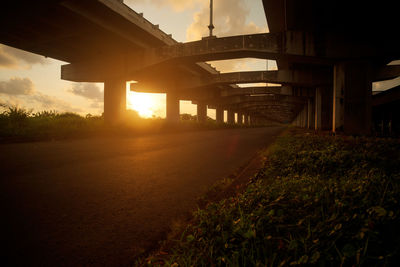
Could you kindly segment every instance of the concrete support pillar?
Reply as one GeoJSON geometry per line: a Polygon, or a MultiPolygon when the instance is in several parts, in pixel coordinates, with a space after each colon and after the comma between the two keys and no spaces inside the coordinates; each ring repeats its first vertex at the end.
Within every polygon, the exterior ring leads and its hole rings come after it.
{"type": "Polygon", "coordinates": [[[251,121],[252,125],[256,126],[257,124],[257,117],[253,115],[252,117],[251,115],[251,121]]]}
{"type": "Polygon", "coordinates": [[[308,107],[307,128],[310,129],[314,129],[315,118],[314,117],[315,113],[314,100],[313,98],[309,98],[308,101],[308,107]]]}
{"type": "Polygon", "coordinates": [[[299,113],[291,123],[293,126],[297,126],[298,128],[299,124],[299,115],[300,115],[299,113]]]}
{"type": "Polygon", "coordinates": [[[332,130],[332,125],[333,113],[332,115],[333,109],[333,88],[334,87],[330,86],[328,87],[324,87],[322,91],[321,92],[321,121],[321,126],[322,130],[332,130]]]}
{"type": "Polygon", "coordinates": [[[311,117],[312,111],[311,106],[312,106],[310,97],[307,102],[307,128],[310,129],[311,127],[311,117]]]}
{"type": "Polygon", "coordinates": [[[308,104],[306,104],[303,109],[302,112],[302,118],[301,127],[303,128],[307,128],[308,124],[308,104]]]}
{"type": "Polygon", "coordinates": [[[224,123],[224,110],[222,108],[218,108],[217,106],[216,111],[216,122],[218,123],[222,123],[220,124],[224,123]]]}
{"type": "Polygon", "coordinates": [[[333,107],[333,117],[332,128],[333,132],[339,130],[343,130],[346,134],[367,135],[371,134],[371,122],[372,90],[371,67],[371,63],[364,61],[353,61],[335,64],[334,69],[333,107]]]}
{"type": "Polygon", "coordinates": [[[314,110],[314,129],[317,130],[321,130],[322,114],[322,91],[323,89],[319,87],[315,89],[314,110]]]}
{"type": "Polygon", "coordinates": [[[180,104],[178,96],[175,92],[168,92],[166,95],[166,117],[167,121],[172,123],[176,123],[180,121],[180,104]]]}
{"type": "Polygon", "coordinates": [[[235,112],[231,110],[228,110],[227,113],[227,120],[228,124],[235,124],[235,112]]]}
{"type": "Polygon", "coordinates": [[[237,115],[237,123],[240,125],[244,124],[243,123],[243,113],[242,112],[238,112],[237,115]]]}
{"type": "Polygon", "coordinates": [[[245,125],[249,125],[249,115],[248,114],[244,114],[244,123],[245,125]]]}
{"type": "Polygon", "coordinates": [[[284,85],[283,85],[281,90],[281,94],[286,95],[293,95],[293,90],[292,86],[284,85]]]}
{"type": "Polygon", "coordinates": [[[309,103],[306,103],[293,121],[292,124],[292,125],[303,128],[308,128],[309,110],[309,103]]]}
{"type": "Polygon", "coordinates": [[[126,108],[126,81],[122,79],[114,79],[110,80],[106,80],[104,84],[104,119],[106,124],[110,125],[114,125],[119,123],[123,121],[126,108]]]}
{"type": "Polygon", "coordinates": [[[336,64],[334,67],[334,75],[333,98],[333,107],[332,105],[333,110],[332,127],[332,131],[334,132],[343,130],[344,124],[344,101],[345,73],[345,69],[344,64],[342,65],[336,64]]]}
{"type": "Polygon", "coordinates": [[[303,110],[302,110],[297,117],[296,124],[296,126],[301,127],[302,127],[302,114],[303,110]]]}
{"type": "Polygon", "coordinates": [[[197,120],[202,123],[206,122],[207,116],[207,106],[206,104],[202,102],[198,102],[197,105],[197,120]]]}

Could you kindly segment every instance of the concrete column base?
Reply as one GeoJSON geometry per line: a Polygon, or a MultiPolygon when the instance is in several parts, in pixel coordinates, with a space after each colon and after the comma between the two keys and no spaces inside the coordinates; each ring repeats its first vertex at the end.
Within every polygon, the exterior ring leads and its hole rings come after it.
{"type": "Polygon", "coordinates": [[[122,79],[114,79],[112,80],[106,80],[104,84],[104,120],[106,124],[110,125],[114,125],[123,122],[126,109],[126,81],[122,79]]]}
{"type": "Polygon", "coordinates": [[[333,108],[333,88],[334,87],[330,86],[328,87],[324,87],[322,91],[321,92],[321,126],[322,130],[332,130],[333,108]]]}
{"type": "Polygon", "coordinates": [[[197,105],[197,121],[201,123],[202,123],[206,122],[207,116],[207,105],[204,103],[200,103],[200,101],[197,105]]]}
{"type": "Polygon", "coordinates": [[[244,123],[245,125],[249,125],[249,115],[248,114],[244,114],[244,123]]]}
{"type": "Polygon", "coordinates": [[[315,127],[314,122],[315,124],[315,120],[314,115],[315,115],[314,111],[315,109],[314,105],[314,100],[313,98],[309,98],[308,103],[308,108],[307,113],[308,111],[307,122],[307,128],[310,129],[314,129],[315,127]]]}
{"type": "Polygon", "coordinates": [[[224,123],[224,110],[221,108],[216,108],[216,122],[221,124],[224,123]]]}
{"type": "Polygon", "coordinates": [[[172,92],[168,92],[166,96],[166,120],[171,123],[178,123],[180,120],[180,102],[178,97],[176,93],[172,92]]]}
{"type": "Polygon", "coordinates": [[[322,114],[322,90],[324,89],[320,88],[316,88],[315,90],[314,111],[314,129],[317,130],[321,130],[322,114]]]}
{"type": "Polygon", "coordinates": [[[371,132],[372,118],[371,120],[372,99],[371,95],[372,93],[371,64],[365,61],[352,61],[350,62],[339,63],[334,66],[334,79],[333,102],[333,116],[332,131],[343,130],[346,134],[365,135],[369,135],[371,132]]]}
{"type": "Polygon", "coordinates": [[[227,120],[228,124],[235,124],[235,112],[230,110],[228,110],[227,115],[227,120]]]}
{"type": "Polygon", "coordinates": [[[305,105],[304,106],[302,110],[301,110],[292,124],[294,124],[296,126],[303,128],[307,128],[308,126],[308,104],[307,104],[305,105]]]}
{"type": "Polygon", "coordinates": [[[244,124],[243,123],[243,113],[242,112],[238,112],[237,115],[237,123],[240,125],[244,124]]]}

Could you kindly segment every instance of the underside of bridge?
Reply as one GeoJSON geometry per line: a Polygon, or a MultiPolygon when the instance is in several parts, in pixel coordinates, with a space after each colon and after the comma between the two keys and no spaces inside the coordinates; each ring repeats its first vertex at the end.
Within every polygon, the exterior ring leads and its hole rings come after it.
{"type": "Polygon", "coordinates": [[[7,7],[6,16],[1,17],[0,42],[18,48],[68,62],[61,70],[61,77],[66,80],[81,82],[105,82],[105,120],[110,124],[118,122],[124,115],[126,92],[126,81],[138,81],[130,86],[133,91],[167,94],[167,120],[176,123],[179,119],[179,100],[189,100],[197,103],[198,121],[206,121],[207,107],[216,109],[216,120],[223,124],[223,111],[227,109],[228,123],[234,123],[237,112],[237,123],[247,124],[260,122],[264,119],[316,129],[343,131],[348,134],[367,135],[371,132],[371,106],[372,82],[390,79],[400,76],[400,66],[387,66],[389,62],[400,59],[399,40],[396,36],[397,23],[394,3],[364,2],[360,5],[341,0],[332,1],[302,0],[262,0],[269,28],[269,33],[203,39],[195,42],[179,43],[120,1],[114,0],[61,0],[32,1],[20,0],[7,7]],[[222,74],[204,62],[218,60],[245,58],[276,59],[279,70],[272,71],[240,72],[222,74]],[[241,88],[237,85],[247,83],[273,83],[281,86],[241,88]]]}

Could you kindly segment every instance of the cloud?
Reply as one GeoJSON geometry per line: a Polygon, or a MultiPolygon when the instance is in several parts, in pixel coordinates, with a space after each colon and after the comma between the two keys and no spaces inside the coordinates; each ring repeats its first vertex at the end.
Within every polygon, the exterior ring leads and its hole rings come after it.
{"type": "Polygon", "coordinates": [[[38,92],[31,96],[26,100],[29,102],[34,102],[34,103],[36,107],[40,106],[41,108],[46,110],[53,109],[60,111],[81,112],[82,112],[82,109],[71,106],[70,104],[58,98],[51,96],[38,92]]]}
{"type": "Polygon", "coordinates": [[[97,109],[95,110],[102,111],[104,108],[104,93],[100,88],[99,86],[93,83],[77,83],[67,92],[69,92],[75,95],[80,96],[87,99],[91,101],[90,106],[90,108],[97,109]]]}
{"type": "Polygon", "coordinates": [[[56,97],[51,96],[47,95],[35,90],[35,87],[32,81],[28,78],[22,78],[16,77],[10,79],[6,81],[0,81],[0,94],[2,94],[2,103],[8,106],[26,106],[37,110],[40,109],[77,112],[82,112],[82,110],[78,108],[72,106],[68,103],[56,97]]]}
{"type": "MultiPolygon", "coordinates": [[[[250,15],[250,8],[246,5],[246,1],[240,0],[219,0],[214,2],[214,24],[215,28],[213,34],[219,37],[246,34],[251,34],[267,32],[268,30],[267,25],[264,27],[257,26],[254,22],[248,22],[248,18],[250,15]]],[[[189,41],[200,40],[201,38],[209,35],[208,24],[209,26],[209,7],[207,3],[200,11],[194,14],[193,19],[193,23],[187,28],[187,40],[189,41]]],[[[253,68],[249,68],[254,60],[244,59],[235,59],[237,60],[213,61],[212,65],[222,72],[228,72],[248,70],[253,70],[253,68]]]]}
{"type": "MultiPolygon", "coordinates": [[[[268,31],[267,26],[263,27],[258,27],[255,23],[251,21],[247,23],[247,19],[250,14],[250,10],[245,1],[241,0],[219,0],[214,2],[214,23],[215,29],[213,33],[219,37],[246,34],[260,33],[268,31]]],[[[208,36],[209,31],[207,27],[209,24],[209,7],[207,3],[200,11],[194,14],[192,23],[187,30],[187,40],[189,41],[198,40],[205,36],[208,36]]]]}
{"type": "Polygon", "coordinates": [[[29,69],[35,64],[43,64],[41,65],[47,64],[51,61],[42,56],[21,50],[15,48],[0,44],[0,67],[7,68],[18,68],[20,67],[29,69]]]}
{"type": "Polygon", "coordinates": [[[33,95],[35,91],[34,86],[31,80],[27,78],[20,78],[16,77],[6,81],[0,81],[0,93],[10,95],[33,95]]]}
{"type": "Polygon", "coordinates": [[[97,102],[102,102],[104,98],[104,94],[101,90],[96,84],[90,83],[77,83],[68,91],[74,94],[88,99],[97,102]]]}
{"type": "Polygon", "coordinates": [[[104,108],[104,103],[102,102],[92,102],[90,105],[90,107],[94,109],[103,110],[104,108]]]}

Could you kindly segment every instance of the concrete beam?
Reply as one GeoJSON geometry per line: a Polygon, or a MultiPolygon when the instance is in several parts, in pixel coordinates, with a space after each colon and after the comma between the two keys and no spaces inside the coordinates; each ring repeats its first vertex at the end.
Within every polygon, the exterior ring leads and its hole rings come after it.
{"type": "Polygon", "coordinates": [[[387,106],[396,102],[396,101],[399,102],[400,100],[400,86],[396,86],[398,87],[395,87],[380,93],[372,96],[372,104],[374,107],[382,105],[387,106]]]}
{"type": "Polygon", "coordinates": [[[281,86],[266,86],[262,87],[244,87],[232,88],[234,87],[222,89],[220,92],[220,96],[223,97],[233,96],[242,95],[248,95],[269,94],[280,94],[281,92],[281,86]]]}
{"type": "Polygon", "coordinates": [[[400,65],[388,65],[390,66],[385,66],[374,71],[374,78],[373,78],[375,82],[378,81],[382,81],[396,78],[400,76],[400,65]]]}
{"type": "Polygon", "coordinates": [[[188,59],[198,61],[206,61],[230,59],[249,57],[265,59],[288,59],[304,63],[309,63],[330,64],[335,59],[349,58],[350,59],[385,55],[386,51],[378,51],[363,42],[357,42],[339,34],[325,33],[314,34],[310,32],[292,31],[283,31],[285,32],[246,35],[217,38],[208,38],[198,41],[178,44],[154,50],[153,55],[147,57],[159,62],[174,59],[188,59]]]}
{"type": "Polygon", "coordinates": [[[151,51],[147,51],[146,59],[148,64],[157,62],[159,63],[174,59],[187,60],[202,62],[206,61],[242,58],[276,59],[283,58],[292,57],[300,58],[307,62],[327,63],[327,60],[318,58],[312,58],[317,56],[313,42],[313,35],[301,32],[285,32],[281,33],[274,33],[256,34],[215,38],[206,38],[199,41],[178,44],[164,47],[151,51]]]}
{"type": "Polygon", "coordinates": [[[278,103],[279,105],[288,104],[300,104],[302,105],[306,103],[307,99],[306,97],[302,97],[283,95],[265,95],[261,96],[239,96],[227,97],[216,99],[210,99],[209,101],[210,105],[221,106],[227,106],[240,103],[278,103]]]}
{"type": "MultiPolygon", "coordinates": [[[[259,102],[257,103],[243,103],[233,104],[225,107],[226,109],[233,110],[242,110],[247,111],[251,110],[252,111],[267,110],[272,112],[283,113],[281,112],[290,113],[295,113],[301,109],[302,109],[304,105],[294,105],[272,102],[259,102]]],[[[208,107],[213,108],[213,105],[208,107]]]]}
{"type": "MultiPolygon", "coordinates": [[[[287,31],[283,33],[274,33],[258,34],[206,39],[193,42],[176,44],[159,48],[147,49],[140,52],[133,52],[124,54],[125,63],[120,74],[131,80],[139,73],[148,72],[150,68],[162,65],[166,67],[186,62],[202,62],[216,60],[244,58],[279,59],[290,59],[296,62],[307,63],[315,63],[329,65],[333,64],[337,59],[370,57],[385,54],[385,51],[374,51],[366,44],[361,43],[357,44],[344,40],[343,37],[331,35],[317,36],[311,33],[287,31]]],[[[97,68],[97,72],[86,72],[86,79],[92,81],[97,77],[107,77],[107,72],[115,66],[108,64],[90,64],[90,62],[83,62],[62,66],[64,74],[62,75],[63,79],[75,81],[77,78],[71,74],[79,74],[79,72],[70,69],[82,70],[86,68],[79,65],[91,65],[97,68]]]]}
{"type": "Polygon", "coordinates": [[[306,70],[282,70],[260,71],[235,72],[231,73],[227,73],[212,75],[210,81],[206,81],[201,85],[196,86],[205,86],[225,84],[232,84],[255,83],[266,82],[264,83],[286,84],[290,85],[305,86],[326,85],[332,83],[332,73],[330,70],[320,69],[310,71],[306,70]]]}
{"type": "MultiPolygon", "coordinates": [[[[312,86],[312,87],[332,84],[332,74],[331,70],[320,69],[311,71],[301,70],[287,70],[259,71],[237,72],[210,75],[201,79],[195,79],[185,80],[184,78],[180,79],[179,87],[184,91],[193,90],[191,91],[203,90],[207,88],[215,88],[218,86],[234,84],[255,83],[267,83],[284,84],[296,86],[312,86]]],[[[145,91],[150,89],[148,88],[162,88],[163,81],[151,79],[150,81],[143,81],[133,85],[135,91],[145,91]]]]}
{"type": "Polygon", "coordinates": [[[103,82],[108,79],[113,79],[116,77],[123,77],[127,80],[131,80],[126,75],[126,67],[122,56],[115,55],[114,57],[106,58],[100,58],[88,61],[77,63],[62,65],[61,68],[61,79],[76,82],[96,82],[98,83],[103,82]]]}

